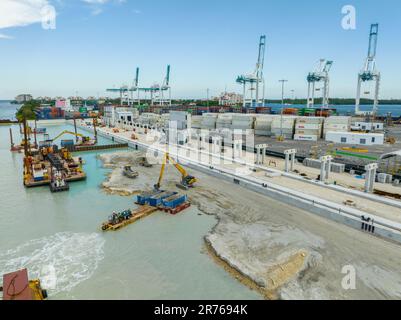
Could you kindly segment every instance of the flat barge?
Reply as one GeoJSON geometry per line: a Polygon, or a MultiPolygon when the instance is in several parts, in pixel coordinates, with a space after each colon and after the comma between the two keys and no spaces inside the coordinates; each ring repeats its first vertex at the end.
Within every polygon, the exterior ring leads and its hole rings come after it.
{"type": "Polygon", "coordinates": [[[159,208],[145,205],[134,211],[127,210],[126,212],[122,213],[115,217],[111,216],[108,222],[103,223],[101,227],[103,231],[115,231],[120,229],[141,219],[146,217],[155,212],[159,210],[157,209],[159,208]],[[118,222],[114,220],[117,218],[118,222]],[[127,211],[130,212],[127,214],[127,211]]]}

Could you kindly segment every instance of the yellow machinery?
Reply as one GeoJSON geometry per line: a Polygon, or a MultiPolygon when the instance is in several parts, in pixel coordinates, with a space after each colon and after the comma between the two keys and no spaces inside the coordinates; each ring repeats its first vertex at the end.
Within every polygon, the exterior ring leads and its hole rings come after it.
{"type": "Polygon", "coordinates": [[[45,300],[47,297],[47,290],[42,289],[40,280],[29,280],[28,275],[27,269],[17,271],[3,275],[3,288],[0,287],[0,291],[3,291],[3,300],[13,301],[28,300],[45,300]]]}
{"type": "Polygon", "coordinates": [[[62,158],[66,160],[72,160],[72,156],[70,152],[69,153],[68,149],[64,148],[63,147],[60,151],[62,158]]]}
{"type": "Polygon", "coordinates": [[[386,139],[386,143],[391,144],[395,144],[396,142],[396,138],[391,136],[392,137],[387,137],[386,139]]]}
{"type": "Polygon", "coordinates": [[[341,150],[349,152],[362,153],[367,153],[370,151],[367,149],[365,149],[353,147],[345,147],[341,148],[341,150]]]}
{"type": "Polygon", "coordinates": [[[90,138],[82,135],[83,134],[76,133],[66,130],[62,132],[53,139],[52,138],[52,142],[56,141],[58,139],[62,136],[66,134],[70,134],[76,136],[76,137],[80,137],[82,141],[82,143],[85,143],[90,142],[90,138]]]}
{"type": "Polygon", "coordinates": [[[185,169],[171,158],[168,153],[165,153],[164,159],[162,164],[158,182],[154,187],[156,190],[160,190],[161,182],[164,174],[165,168],[167,163],[172,163],[175,167],[181,174],[181,182],[176,186],[182,189],[187,190],[192,187],[194,187],[194,185],[197,181],[198,180],[194,177],[189,175],[188,174],[185,169]]]}

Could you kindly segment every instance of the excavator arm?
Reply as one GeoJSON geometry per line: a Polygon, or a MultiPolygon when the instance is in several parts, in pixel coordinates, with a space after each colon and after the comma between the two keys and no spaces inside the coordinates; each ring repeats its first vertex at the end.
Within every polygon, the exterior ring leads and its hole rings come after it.
{"type": "Polygon", "coordinates": [[[161,181],[162,181],[165,169],[166,163],[167,165],[168,158],[167,154],[165,154],[161,168],[158,181],[156,185],[153,187],[157,190],[159,190],[161,185],[161,181]]]}
{"type": "Polygon", "coordinates": [[[188,175],[185,169],[176,162],[168,155],[170,154],[166,154],[166,158],[167,162],[171,162],[180,173],[181,173],[182,177],[188,176],[188,175]]]}
{"type": "Polygon", "coordinates": [[[62,132],[53,139],[52,141],[55,141],[65,134],[69,134],[83,138],[85,137],[81,134],[76,133],[66,130],[62,132]]]}

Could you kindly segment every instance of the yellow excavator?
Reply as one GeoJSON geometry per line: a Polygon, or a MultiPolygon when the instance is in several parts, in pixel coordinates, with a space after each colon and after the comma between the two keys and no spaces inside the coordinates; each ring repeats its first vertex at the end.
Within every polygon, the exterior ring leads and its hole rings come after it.
{"type": "Polygon", "coordinates": [[[165,153],[164,159],[162,164],[160,173],[158,181],[156,185],[154,186],[155,190],[160,190],[161,184],[165,169],[167,163],[172,163],[175,167],[181,174],[181,182],[176,186],[181,189],[188,190],[189,188],[193,188],[195,183],[198,182],[196,178],[188,174],[185,169],[170,157],[168,153],[165,153]]]}
{"type": "Polygon", "coordinates": [[[91,140],[90,137],[85,136],[81,134],[72,132],[67,130],[66,130],[62,132],[53,139],[52,138],[52,142],[56,141],[58,139],[62,136],[66,134],[70,134],[81,138],[81,143],[83,144],[87,144],[92,141],[91,140]]]}

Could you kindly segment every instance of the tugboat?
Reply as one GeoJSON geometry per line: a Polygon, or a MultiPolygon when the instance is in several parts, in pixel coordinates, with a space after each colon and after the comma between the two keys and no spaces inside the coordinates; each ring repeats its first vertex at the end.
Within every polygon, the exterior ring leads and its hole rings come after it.
{"type": "Polygon", "coordinates": [[[123,169],[123,175],[129,178],[134,179],[138,177],[139,175],[140,174],[136,171],[133,171],[131,167],[132,166],[125,166],[123,169]]]}

